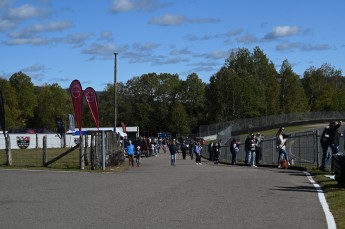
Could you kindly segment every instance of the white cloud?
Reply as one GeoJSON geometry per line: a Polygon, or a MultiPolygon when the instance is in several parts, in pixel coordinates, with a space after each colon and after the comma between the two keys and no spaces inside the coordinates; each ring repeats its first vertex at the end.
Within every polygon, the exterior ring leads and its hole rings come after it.
{"type": "Polygon", "coordinates": [[[258,42],[258,40],[255,36],[251,35],[245,35],[236,39],[237,42],[245,44],[249,44],[253,43],[258,42]]]}
{"type": "Polygon", "coordinates": [[[45,69],[45,66],[37,64],[27,67],[21,69],[22,72],[36,72],[41,71],[45,69]]]}
{"type": "Polygon", "coordinates": [[[129,11],[135,9],[135,7],[132,1],[133,0],[114,0],[112,6],[112,11],[117,12],[129,11]]]}
{"type": "Polygon", "coordinates": [[[201,24],[208,23],[216,23],[221,21],[220,19],[212,18],[196,18],[194,19],[190,19],[191,24],[192,23],[196,23],[200,24],[203,23],[201,24]]]}
{"type": "Polygon", "coordinates": [[[5,19],[0,19],[0,31],[3,31],[8,30],[14,27],[15,27],[16,23],[13,21],[5,19]]]}
{"type": "Polygon", "coordinates": [[[142,11],[152,11],[161,8],[165,7],[168,4],[161,4],[157,2],[154,0],[113,0],[112,4],[111,11],[115,13],[126,12],[135,10],[142,11]]]}
{"type": "Polygon", "coordinates": [[[153,18],[149,21],[149,24],[159,25],[163,26],[180,25],[189,21],[188,20],[185,16],[181,15],[167,14],[161,17],[153,18]]]}
{"type": "Polygon", "coordinates": [[[199,36],[189,34],[185,36],[185,39],[190,41],[194,41],[207,40],[214,38],[214,37],[209,35],[199,36]]]}
{"type": "Polygon", "coordinates": [[[330,46],[326,44],[317,44],[315,45],[304,45],[301,47],[301,51],[318,51],[329,50],[330,48],[330,46]]]}
{"type": "Polygon", "coordinates": [[[45,24],[36,24],[19,31],[15,31],[9,34],[10,37],[13,38],[26,38],[31,37],[37,33],[42,32],[51,32],[62,31],[72,26],[72,24],[70,21],[66,20],[64,21],[52,22],[45,24]]]}
{"type": "Polygon", "coordinates": [[[109,31],[105,31],[100,34],[100,38],[98,39],[103,40],[110,41],[114,39],[113,37],[113,33],[109,31]]]}
{"type": "Polygon", "coordinates": [[[264,36],[264,39],[272,39],[289,36],[296,35],[299,31],[299,27],[297,26],[277,26],[272,29],[272,32],[269,33],[264,36]]]}
{"type": "Polygon", "coordinates": [[[188,50],[188,48],[183,48],[185,49],[173,49],[170,51],[170,55],[187,55],[192,53],[190,52],[192,51],[188,50]]]}
{"type": "Polygon", "coordinates": [[[200,54],[192,55],[195,57],[201,57],[203,58],[216,60],[221,59],[226,59],[228,57],[229,53],[230,52],[220,51],[215,51],[208,53],[200,54]]]}
{"type": "Polygon", "coordinates": [[[301,47],[301,44],[299,42],[295,42],[291,43],[289,42],[286,42],[278,44],[275,48],[275,50],[280,51],[285,51],[295,49],[297,49],[301,47]]]}
{"type": "Polygon", "coordinates": [[[19,45],[31,44],[32,45],[43,45],[51,43],[49,42],[51,41],[47,38],[41,37],[33,37],[29,38],[16,38],[3,42],[6,45],[12,46],[19,45]]]}
{"type": "Polygon", "coordinates": [[[23,20],[28,19],[34,17],[38,17],[44,14],[43,13],[43,12],[34,6],[30,4],[24,4],[17,8],[10,9],[7,14],[7,17],[11,19],[19,20],[23,20]]]}
{"type": "Polygon", "coordinates": [[[128,48],[128,46],[116,47],[112,44],[103,44],[93,43],[90,47],[83,50],[82,51],[83,54],[91,55],[92,57],[90,58],[94,59],[98,57],[101,59],[111,59],[115,56],[114,55],[115,52],[120,53],[124,53],[128,48]]]}
{"type": "Polygon", "coordinates": [[[137,50],[138,51],[150,51],[154,49],[155,49],[160,46],[160,45],[156,43],[152,43],[148,42],[146,43],[135,43],[133,44],[133,48],[137,50]]]}

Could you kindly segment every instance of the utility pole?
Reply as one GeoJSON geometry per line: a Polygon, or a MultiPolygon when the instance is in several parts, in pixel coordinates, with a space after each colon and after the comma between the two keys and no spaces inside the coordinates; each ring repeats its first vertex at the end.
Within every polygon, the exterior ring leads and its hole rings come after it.
{"type": "Polygon", "coordinates": [[[114,61],[114,132],[116,135],[116,131],[117,115],[117,97],[116,99],[117,95],[117,57],[118,53],[114,53],[115,58],[114,61]]]}

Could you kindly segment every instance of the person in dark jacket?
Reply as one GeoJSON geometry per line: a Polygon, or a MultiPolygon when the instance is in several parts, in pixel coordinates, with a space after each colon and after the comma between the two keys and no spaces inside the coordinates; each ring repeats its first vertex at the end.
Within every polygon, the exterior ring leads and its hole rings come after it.
{"type": "Polygon", "coordinates": [[[340,127],[341,123],[342,122],[332,122],[327,126],[325,128],[321,136],[320,141],[321,146],[323,151],[322,161],[321,163],[320,170],[325,171],[327,171],[326,168],[328,162],[331,157],[331,150],[333,154],[337,153],[339,149],[339,135],[338,128],[340,127]]]}
{"type": "Polygon", "coordinates": [[[215,142],[211,141],[208,147],[209,153],[209,161],[213,161],[214,159],[214,143],[215,142]]]}
{"type": "Polygon", "coordinates": [[[181,145],[181,149],[183,158],[184,161],[186,159],[187,147],[187,145],[185,141],[183,140],[181,145]]]}
{"type": "Polygon", "coordinates": [[[237,159],[237,155],[239,151],[240,142],[238,142],[234,137],[230,144],[232,145],[230,145],[230,149],[232,156],[232,164],[235,165],[236,165],[237,159]]]}
{"type": "Polygon", "coordinates": [[[214,159],[214,164],[218,164],[219,163],[220,149],[220,144],[218,141],[216,144],[215,142],[213,147],[214,159]]]}
{"type": "Polygon", "coordinates": [[[178,152],[178,148],[176,142],[176,141],[174,138],[171,144],[170,143],[169,149],[171,156],[171,166],[176,166],[176,155],[178,152]]]}
{"type": "Polygon", "coordinates": [[[248,165],[250,164],[250,160],[251,160],[250,156],[251,142],[251,134],[248,134],[248,135],[245,140],[245,164],[248,165]]]}

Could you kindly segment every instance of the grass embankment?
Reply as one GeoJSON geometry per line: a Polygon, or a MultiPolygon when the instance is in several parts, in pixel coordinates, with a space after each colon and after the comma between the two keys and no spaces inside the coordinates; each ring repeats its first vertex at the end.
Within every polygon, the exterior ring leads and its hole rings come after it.
{"type": "Polygon", "coordinates": [[[336,181],[329,178],[324,175],[332,175],[329,173],[321,171],[315,167],[312,168],[308,168],[308,172],[312,175],[315,181],[321,186],[324,191],[326,198],[327,202],[329,205],[330,210],[332,213],[335,219],[337,226],[338,229],[345,229],[345,188],[338,185],[336,181]]]}
{"type": "MultiPolygon", "coordinates": [[[[43,149],[11,149],[12,157],[12,166],[6,166],[6,155],[5,150],[0,150],[0,168],[17,169],[31,169],[44,170],[48,169],[61,170],[90,171],[98,172],[103,170],[101,169],[91,170],[91,165],[86,165],[84,170],[80,170],[80,153],[79,148],[73,151],[64,157],[56,161],[48,166],[47,167],[43,166],[43,149]]],[[[47,160],[48,161],[63,153],[69,149],[58,148],[56,149],[47,149],[47,160]]],[[[106,171],[116,172],[125,170],[128,167],[124,164],[120,164],[122,165],[111,167],[106,167],[106,171]]]]}

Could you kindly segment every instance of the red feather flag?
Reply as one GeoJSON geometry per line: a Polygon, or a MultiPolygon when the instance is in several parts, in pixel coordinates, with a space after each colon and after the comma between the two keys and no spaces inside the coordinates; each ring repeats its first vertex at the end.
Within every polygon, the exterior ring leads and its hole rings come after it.
{"type": "Polygon", "coordinates": [[[97,129],[99,129],[99,119],[98,102],[97,95],[95,91],[92,87],[89,87],[84,90],[84,95],[88,104],[90,110],[94,121],[96,125],[97,129]]]}
{"type": "Polygon", "coordinates": [[[70,85],[70,88],[69,88],[71,96],[75,114],[77,124],[81,135],[82,123],[82,88],[80,83],[78,80],[74,80],[70,85]]]}

